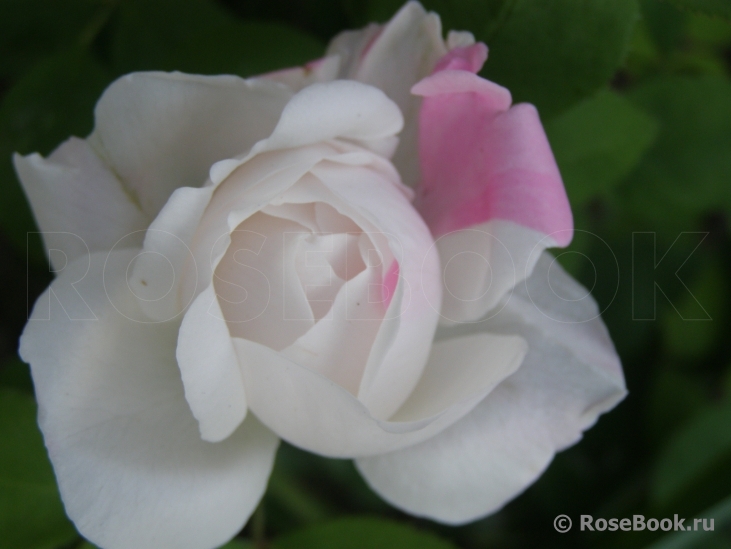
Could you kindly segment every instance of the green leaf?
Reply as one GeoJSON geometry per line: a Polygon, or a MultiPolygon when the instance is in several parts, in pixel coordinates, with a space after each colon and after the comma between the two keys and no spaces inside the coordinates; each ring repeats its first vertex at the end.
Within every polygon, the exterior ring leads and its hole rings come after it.
{"type": "Polygon", "coordinates": [[[674,435],[658,459],[651,482],[651,497],[655,503],[662,506],[674,501],[707,472],[722,461],[731,457],[731,400],[710,408],[700,413],[692,419],[674,435]]]}
{"type": "Polygon", "coordinates": [[[375,518],[361,518],[341,519],[324,524],[310,527],[280,538],[274,541],[271,549],[341,549],[345,546],[349,549],[455,549],[452,544],[432,534],[420,531],[412,527],[393,521],[375,518]]]}
{"type": "Polygon", "coordinates": [[[698,12],[704,13],[708,15],[719,16],[727,19],[731,19],[731,3],[727,0],[668,0],[672,3],[679,7],[698,12]]]}
{"type": "Polygon", "coordinates": [[[26,68],[52,52],[75,45],[88,43],[106,20],[113,3],[105,0],[65,0],[61,3],[57,0],[1,0],[0,5],[0,75],[15,75],[20,73],[26,68]]]}
{"type": "Polygon", "coordinates": [[[213,74],[230,73],[242,76],[250,76],[291,66],[301,65],[324,54],[324,45],[304,32],[277,23],[240,21],[209,0],[129,0],[121,4],[112,48],[115,67],[118,72],[123,73],[140,70],[177,70],[190,73],[213,74]]]}
{"type": "Polygon", "coordinates": [[[644,222],[636,230],[666,230],[675,237],[678,231],[694,230],[700,215],[710,210],[731,209],[731,142],[731,83],[728,79],[712,76],[694,78],[690,77],[671,76],[654,79],[640,86],[629,95],[632,100],[659,121],[660,129],[657,140],[628,180],[620,196],[638,221],[644,222]]]}
{"type": "Polygon", "coordinates": [[[0,549],[50,549],[73,540],[77,535],[73,526],[66,517],[58,493],[54,476],[36,422],[36,407],[32,397],[7,389],[0,389],[0,489],[0,549]]]}
{"type": "MultiPolygon", "coordinates": [[[[25,254],[28,232],[37,231],[23,192],[12,167],[11,156],[13,152],[26,154],[37,151],[45,155],[71,135],[86,136],[93,128],[93,109],[96,101],[111,79],[110,75],[103,69],[83,50],[76,48],[59,53],[44,60],[27,72],[7,94],[0,105],[0,226],[16,247],[25,254]]],[[[36,259],[43,259],[38,236],[32,242],[31,256],[36,259]]]]}
{"type": "Polygon", "coordinates": [[[668,51],[678,47],[683,40],[687,24],[688,14],[679,10],[674,6],[662,0],[641,0],[642,16],[648,30],[658,47],[664,51],[668,51]]]}
{"type": "Polygon", "coordinates": [[[587,200],[607,192],[631,171],[654,140],[658,126],[652,118],[621,97],[609,91],[602,91],[594,97],[583,102],[548,123],[546,130],[560,169],[571,202],[574,207],[583,205],[587,200]]]}
{"type": "Polygon", "coordinates": [[[489,37],[475,29],[477,38],[485,39],[490,49],[490,56],[483,71],[486,77],[510,89],[516,101],[527,101],[535,104],[544,118],[551,116],[603,87],[620,65],[628,48],[634,24],[638,19],[639,9],[636,0],[553,0],[549,2],[542,0],[511,0],[512,8],[502,22],[489,37]]]}
{"type": "Polygon", "coordinates": [[[731,46],[731,25],[726,21],[716,17],[712,17],[701,14],[692,14],[689,18],[688,31],[688,36],[693,42],[721,50],[731,46]]]}

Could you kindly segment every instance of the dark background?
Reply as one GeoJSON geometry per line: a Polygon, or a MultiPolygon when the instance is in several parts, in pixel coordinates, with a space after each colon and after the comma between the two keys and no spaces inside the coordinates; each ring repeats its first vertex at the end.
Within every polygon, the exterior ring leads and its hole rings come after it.
{"type": "MultiPolygon", "coordinates": [[[[539,481],[493,517],[454,529],[400,514],[369,491],[349,461],[328,460],[282,445],[265,499],[234,547],[349,547],[502,548],[543,547],[594,548],[731,548],[731,368],[729,215],[731,208],[731,3],[726,0],[428,0],[423,4],[441,14],[445,29],[468,29],[491,48],[483,75],[511,89],[516,100],[537,104],[564,177],[578,229],[573,245],[559,259],[595,296],[623,361],[630,395],[616,410],[601,418],[578,445],[559,454],[539,481]],[[715,517],[715,533],[674,536],[663,532],[578,532],[579,516],[670,518],[676,513],[683,517],[715,517]],[[572,532],[558,535],[552,526],[555,516],[566,513],[575,522],[572,532]]],[[[103,89],[117,76],[135,70],[176,70],[206,74],[231,73],[246,76],[299,64],[322,55],[327,41],[341,30],[388,19],[402,2],[389,0],[0,0],[0,549],[74,548],[84,543],[64,515],[37,427],[29,371],[16,355],[18,337],[34,299],[52,279],[26,203],[9,161],[11,152],[47,154],[70,135],[85,136],[91,131],[93,106],[103,89]]]]}

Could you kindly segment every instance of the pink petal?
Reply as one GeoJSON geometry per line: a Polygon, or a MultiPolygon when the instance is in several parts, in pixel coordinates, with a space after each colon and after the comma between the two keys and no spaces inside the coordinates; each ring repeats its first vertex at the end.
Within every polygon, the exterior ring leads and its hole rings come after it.
{"type": "Polygon", "coordinates": [[[511,99],[508,90],[475,75],[486,55],[486,47],[476,44],[466,48],[456,48],[438,62],[436,72],[415,85],[412,92],[423,97],[419,123],[419,152],[422,178],[417,193],[416,204],[435,237],[494,219],[509,220],[551,236],[556,245],[565,246],[570,242],[573,229],[572,215],[560,174],[536,110],[532,105],[520,104],[510,108],[511,99]]]}
{"type": "Polygon", "coordinates": [[[475,73],[479,72],[486,60],[488,55],[488,47],[483,43],[477,43],[470,46],[454,48],[441,58],[435,66],[434,73],[446,70],[463,70],[475,73]]]}
{"type": "Polygon", "coordinates": [[[398,262],[394,260],[386,273],[383,280],[382,291],[382,302],[388,307],[394,295],[399,277],[400,270],[398,262]]]}

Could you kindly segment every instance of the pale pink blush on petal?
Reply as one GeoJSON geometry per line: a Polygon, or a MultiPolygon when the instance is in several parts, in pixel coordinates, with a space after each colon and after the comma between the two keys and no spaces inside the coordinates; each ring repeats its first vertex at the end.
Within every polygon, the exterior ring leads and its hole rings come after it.
{"type": "Polygon", "coordinates": [[[383,280],[382,289],[382,301],[387,309],[395,293],[395,292],[399,277],[400,270],[398,262],[394,260],[386,273],[383,280]]]}

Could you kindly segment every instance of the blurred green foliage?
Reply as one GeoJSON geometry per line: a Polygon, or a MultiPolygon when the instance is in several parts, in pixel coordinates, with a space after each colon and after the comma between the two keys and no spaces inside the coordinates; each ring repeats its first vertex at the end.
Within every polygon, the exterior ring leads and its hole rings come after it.
{"type": "Polygon", "coordinates": [[[731,20],[731,5],[724,0],[669,0],[676,6],[690,10],[696,10],[702,13],[727,18],[725,19],[731,20]]]}
{"type": "Polygon", "coordinates": [[[0,544],[4,547],[32,547],[42,549],[51,549],[70,542],[76,537],[75,529],[65,516],[52,470],[45,453],[42,438],[35,424],[36,406],[32,396],[0,387],[0,438],[2,445],[0,456],[0,530],[3,538],[0,544]]]}
{"type": "MultiPolygon", "coordinates": [[[[682,548],[731,547],[731,316],[731,241],[728,222],[731,211],[731,2],[722,0],[425,0],[424,5],[441,13],[445,29],[468,29],[491,48],[483,75],[511,89],[516,100],[537,104],[566,183],[575,216],[576,237],[559,259],[595,296],[624,363],[630,397],[586,434],[583,442],[560,454],[540,481],[494,516],[456,529],[409,517],[389,507],[369,490],[350,462],[319,458],[283,444],[265,498],[244,532],[226,548],[466,548],[682,548]],[[583,532],[555,533],[552,519],[565,512],[577,523],[580,513],[601,517],[716,517],[715,532],[583,532]]],[[[69,135],[85,136],[92,129],[94,104],[106,84],[132,70],[177,70],[207,74],[232,73],[247,76],[303,63],[322,54],[328,40],[341,30],[388,19],[401,4],[399,0],[0,0],[0,312],[0,549],[90,549],[66,519],[36,423],[29,372],[14,353],[29,307],[51,278],[31,216],[9,159],[12,151],[48,153],[69,135]]]]}
{"type": "Polygon", "coordinates": [[[362,517],[341,519],[318,525],[311,526],[278,539],[273,544],[272,549],[341,549],[346,539],[348,549],[369,549],[373,548],[392,549],[454,549],[454,545],[431,534],[420,532],[416,529],[396,522],[377,518],[362,517]]]}
{"type": "Polygon", "coordinates": [[[546,131],[556,156],[567,192],[571,197],[572,207],[581,207],[594,197],[607,195],[635,167],[642,156],[655,140],[658,126],[655,119],[616,93],[602,89],[598,94],[577,104],[573,108],[550,120],[546,127],[546,131]]]}

